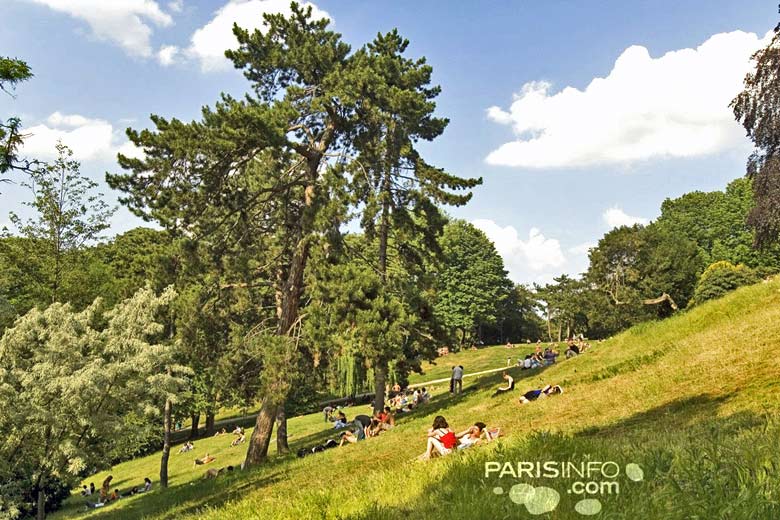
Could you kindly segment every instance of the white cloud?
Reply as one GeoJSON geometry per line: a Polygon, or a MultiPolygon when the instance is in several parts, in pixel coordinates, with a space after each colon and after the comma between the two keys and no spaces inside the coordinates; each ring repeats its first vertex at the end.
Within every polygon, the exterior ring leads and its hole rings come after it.
{"type": "MultiPolygon", "coordinates": [[[[264,23],[263,14],[290,14],[290,0],[230,0],[227,4],[214,13],[214,17],[205,25],[194,32],[191,38],[191,44],[187,49],[186,54],[199,62],[202,71],[207,72],[230,68],[230,63],[224,56],[225,50],[237,48],[237,42],[232,31],[233,24],[236,23],[241,27],[249,30],[262,29],[264,23]]],[[[300,2],[303,7],[312,7],[312,14],[315,19],[330,18],[329,14],[310,2],[300,2]]]]}
{"type": "Polygon", "coordinates": [[[89,25],[93,33],[98,39],[110,41],[120,45],[129,55],[144,57],[152,56],[151,35],[153,31],[152,26],[165,27],[174,24],[171,16],[162,10],[155,0],[27,0],[34,3],[45,5],[54,10],[84,21],[89,25]]]}
{"type": "Polygon", "coordinates": [[[128,141],[120,141],[113,125],[107,121],[99,119],[93,119],[77,114],[63,114],[59,112],[55,112],[48,117],[45,122],[29,128],[25,128],[24,132],[30,136],[25,139],[23,152],[25,156],[43,160],[52,159],[56,154],[55,145],[60,140],[73,150],[75,159],[81,161],[99,160],[108,161],[114,161],[119,150],[126,155],[138,156],[140,151],[128,141]]]}
{"type": "Polygon", "coordinates": [[[648,224],[649,219],[641,217],[632,216],[627,214],[619,207],[613,207],[606,210],[602,215],[604,222],[608,225],[610,229],[623,226],[632,226],[635,224],[640,224],[644,225],[648,224]]]}
{"type": "Polygon", "coordinates": [[[168,9],[172,12],[176,12],[177,13],[182,11],[183,9],[183,0],[174,0],[169,2],[168,1],[167,7],[168,5],[168,9]]]}
{"type": "Polygon", "coordinates": [[[590,242],[586,242],[579,244],[569,248],[567,251],[575,255],[587,255],[591,249],[597,246],[597,244],[590,242]]]}
{"type": "Polygon", "coordinates": [[[551,83],[540,81],[526,83],[515,97],[508,111],[493,105],[487,111],[488,118],[499,124],[512,125],[516,139],[500,146],[486,157],[489,164],[531,168],[562,168],[627,163],[658,157],[692,157],[705,155],[748,145],[744,135],[727,105],[741,89],[744,76],[749,71],[751,54],[766,43],[770,35],[761,40],[756,34],[737,31],[714,35],[695,49],[680,49],[654,59],[644,46],[630,46],[620,55],[608,76],[594,78],[584,90],[568,87],[553,94],[551,83]]]}
{"type": "Polygon", "coordinates": [[[173,64],[177,55],[179,54],[179,48],[170,44],[165,46],[161,47],[157,54],[158,61],[161,65],[165,66],[169,66],[173,64]]]}
{"type": "Polygon", "coordinates": [[[538,228],[532,228],[529,232],[527,240],[521,239],[513,226],[502,227],[492,220],[486,219],[478,219],[471,222],[474,226],[482,230],[495,245],[498,252],[502,257],[511,279],[517,282],[536,281],[552,277],[545,271],[551,268],[560,268],[566,261],[558,239],[546,238],[538,228]]]}

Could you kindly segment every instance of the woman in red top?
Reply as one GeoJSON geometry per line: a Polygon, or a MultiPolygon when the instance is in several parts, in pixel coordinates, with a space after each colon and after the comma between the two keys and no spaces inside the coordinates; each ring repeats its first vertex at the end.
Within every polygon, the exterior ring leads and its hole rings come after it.
{"type": "Polygon", "coordinates": [[[457,439],[454,433],[450,428],[446,420],[443,416],[437,416],[434,420],[432,428],[428,431],[428,435],[426,452],[419,457],[420,460],[427,460],[436,455],[444,456],[450,453],[457,443],[457,439]]]}

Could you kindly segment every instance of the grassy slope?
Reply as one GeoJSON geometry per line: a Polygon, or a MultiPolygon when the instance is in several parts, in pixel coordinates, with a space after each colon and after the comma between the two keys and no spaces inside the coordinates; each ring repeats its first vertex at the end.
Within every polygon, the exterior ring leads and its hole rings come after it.
{"type": "MultiPolygon", "coordinates": [[[[780,363],[776,354],[780,339],[780,277],[771,282],[741,289],[726,297],[660,323],[644,324],[603,343],[584,355],[534,374],[515,370],[521,392],[547,382],[563,384],[565,394],[520,407],[513,397],[491,398],[492,388],[499,383],[499,373],[464,380],[465,394],[457,399],[439,393],[425,410],[400,421],[398,427],[376,439],[302,459],[277,457],[268,466],[215,481],[193,482],[192,456],[173,456],[173,486],[168,491],[123,500],[91,515],[103,518],[341,518],[345,519],[396,518],[532,518],[522,506],[492,492],[494,487],[508,488],[519,481],[484,476],[485,461],[580,461],[589,456],[594,460],[640,463],[646,475],[640,483],[622,480],[620,495],[600,495],[604,518],[780,518],[780,426],[775,422],[780,406],[780,363]],[[441,413],[459,430],[478,419],[503,428],[507,435],[504,440],[426,464],[410,461],[424,449],[424,433],[435,415],[441,413]]],[[[298,419],[289,426],[299,446],[329,437],[317,415],[298,419]]],[[[156,456],[119,465],[112,471],[119,482],[156,474],[156,456]]],[[[555,512],[533,518],[583,518],[573,510],[577,497],[565,494],[564,480],[532,482],[557,488],[563,496],[555,512]]],[[[200,442],[196,455],[207,449],[218,456],[217,466],[240,461],[244,450],[213,450],[210,443],[226,443],[223,437],[200,442]]],[[[449,360],[439,367],[449,371],[449,360]]],[[[71,516],[73,508],[57,517],[71,516]]]]}

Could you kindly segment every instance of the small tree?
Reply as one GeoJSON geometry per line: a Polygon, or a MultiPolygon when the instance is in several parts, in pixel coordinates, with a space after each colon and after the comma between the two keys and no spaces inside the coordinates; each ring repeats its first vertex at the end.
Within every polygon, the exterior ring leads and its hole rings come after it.
{"type": "Polygon", "coordinates": [[[73,151],[60,142],[56,145],[58,156],[55,162],[29,172],[30,179],[22,184],[33,192],[33,200],[24,204],[36,210],[37,216],[24,222],[17,214],[11,213],[10,218],[20,233],[41,247],[40,253],[49,259],[50,267],[47,283],[51,292],[51,301],[58,301],[64,273],[72,267],[68,262],[68,254],[99,238],[101,232],[109,227],[109,220],[115,211],[104,202],[101,194],[91,193],[98,184],[80,174],[80,164],[72,159],[73,151]]]}
{"type": "MultiPolygon", "coordinates": [[[[145,427],[149,401],[154,395],[153,386],[160,382],[154,375],[160,359],[166,359],[165,346],[154,344],[165,328],[157,320],[160,311],[174,296],[170,290],[158,296],[146,288],[105,313],[100,299],[81,312],[74,312],[68,304],[55,303],[44,310],[34,308],[7,330],[0,341],[0,444],[0,482],[14,482],[21,476],[37,492],[37,518],[44,519],[48,485],[53,479],[74,486],[84,469],[103,467],[112,459],[135,451],[135,428],[145,427]]],[[[9,509],[20,502],[22,496],[3,489],[4,508],[9,509]]]]}

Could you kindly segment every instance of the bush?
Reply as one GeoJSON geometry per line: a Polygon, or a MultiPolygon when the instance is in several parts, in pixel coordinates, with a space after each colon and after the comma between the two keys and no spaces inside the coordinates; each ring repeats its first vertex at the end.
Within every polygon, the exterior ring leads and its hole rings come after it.
{"type": "Polygon", "coordinates": [[[735,265],[727,261],[719,261],[708,266],[700,278],[695,289],[694,296],[691,302],[691,306],[713,299],[718,298],[739,287],[757,282],[759,278],[755,271],[741,264],[735,265]]]}

